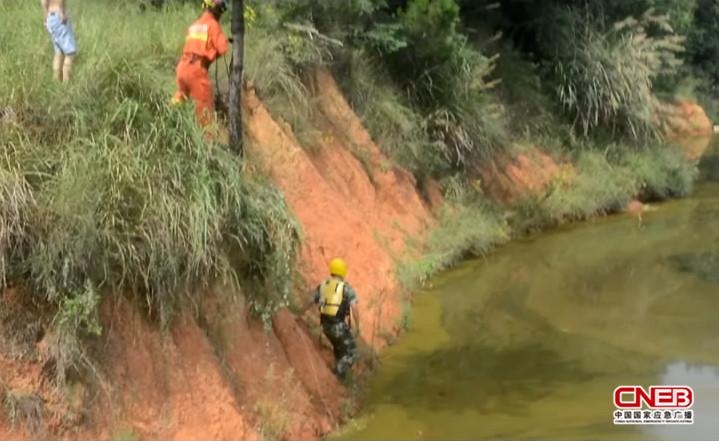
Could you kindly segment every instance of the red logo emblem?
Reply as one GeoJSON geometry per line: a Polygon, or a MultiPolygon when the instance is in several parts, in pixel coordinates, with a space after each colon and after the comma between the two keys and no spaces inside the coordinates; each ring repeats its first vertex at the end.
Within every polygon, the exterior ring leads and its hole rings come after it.
{"type": "Polygon", "coordinates": [[[648,392],[641,386],[634,385],[632,386],[620,386],[615,389],[613,395],[614,405],[619,409],[642,409],[643,405],[650,409],[686,409],[691,407],[693,403],[694,393],[692,388],[687,386],[650,386],[648,392]]]}

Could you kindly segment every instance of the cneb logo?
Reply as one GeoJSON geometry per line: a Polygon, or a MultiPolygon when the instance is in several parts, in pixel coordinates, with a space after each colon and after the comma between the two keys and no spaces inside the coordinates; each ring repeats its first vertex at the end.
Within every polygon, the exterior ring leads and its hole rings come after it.
{"type": "Polygon", "coordinates": [[[642,402],[650,409],[686,409],[691,407],[693,403],[694,393],[692,388],[687,386],[650,386],[648,392],[641,386],[634,385],[632,386],[619,386],[614,391],[614,405],[619,409],[642,409],[642,402]]]}

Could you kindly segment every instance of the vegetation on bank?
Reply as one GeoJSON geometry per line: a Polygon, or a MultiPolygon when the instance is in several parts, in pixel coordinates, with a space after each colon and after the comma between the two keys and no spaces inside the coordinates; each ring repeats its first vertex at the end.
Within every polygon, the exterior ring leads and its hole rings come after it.
{"type": "Polygon", "coordinates": [[[303,11],[308,21],[319,16],[341,17],[335,21],[314,20],[321,31],[349,43],[335,54],[334,70],[357,113],[388,156],[412,171],[420,179],[437,178],[452,206],[441,218],[441,227],[431,235],[418,260],[400,265],[400,277],[410,288],[468,255],[481,254],[512,235],[566,221],[617,211],[636,197],[655,200],[689,193],[697,171],[676,148],[663,141],[666,126],[658,116],[659,103],[681,97],[710,97],[707,69],[690,56],[699,42],[693,37],[702,12],[695,1],[643,0],[639,2],[546,0],[504,2],[439,0],[391,1],[358,1],[343,15],[320,2],[304,0],[296,10],[303,11]],[[576,166],[560,170],[545,195],[532,195],[514,202],[507,213],[494,207],[475,184],[482,166],[499,152],[512,152],[515,145],[529,142],[576,166]]]}
{"type": "MultiPolygon", "coordinates": [[[[655,115],[657,103],[679,94],[709,97],[712,66],[696,61],[716,49],[700,36],[711,34],[713,24],[698,10],[701,0],[643,0],[639,2],[548,0],[521,1],[399,0],[275,0],[247,3],[246,74],[272,112],[290,123],[301,141],[313,135],[313,101],[305,74],[321,65],[332,69],[354,108],[387,156],[422,180],[437,179],[450,202],[439,229],[430,236],[420,261],[403,269],[401,276],[410,286],[470,254],[482,253],[520,231],[617,209],[638,194],[659,198],[688,193],[695,171],[674,148],[661,142],[662,125],[655,115]],[[528,140],[577,164],[573,172],[559,175],[545,198],[518,201],[506,215],[474,183],[483,164],[518,143],[528,140]]],[[[83,358],[81,338],[101,333],[97,315],[103,297],[118,293],[137,292],[149,315],[166,324],[179,303],[216,281],[252,284],[256,309],[266,316],[275,306],[287,303],[299,230],[281,195],[263,175],[219,145],[205,143],[189,107],[170,109],[166,104],[174,88],[174,70],[186,25],[199,13],[195,3],[166,0],[164,8],[139,9],[139,3],[104,0],[70,4],[81,50],[74,81],[66,87],[50,82],[51,51],[37,5],[20,0],[4,0],[0,6],[0,26],[14,31],[0,34],[0,148],[3,163],[0,169],[0,278],[5,283],[22,283],[36,301],[52,306],[58,377],[83,358]]],[[[218,62],[220,84],[225,85],[224,62],[218,62]]]]}
{"type": "Polygon", "coordinates": [[[569,220],[578,220],[619,211],[637,196],[653,200],[685,196],[690,192],[697,173],[696,168],[687,162],[681,151],[674,147],[665,146],[656,148],[625,152],[621,150],[602,152],[595,150],[581,151],[573,160],[573,166],[560,169],[545,194],[530,194],[515,202],[506,212],[491,204],[483,197],[466,190],[450,199],[450,206],[441,214],[439,227],[432,232],[420,252],[421,259],[401,262],[398,268],[400,281],[411,290],[423,284],[435,274],[451,267],[469,256],[481,256],[516,235],[556,225],[569,220]]]}
{"type": "Polygon", "coordinates": [[[50,82],[51,51],[37,5],[18,0],[0,4],[0,26],[15,31],[2,34],[0,101],[4,117],[0,126],[1,159],[0,281],[21,285],[34,302],[50,305],[56,312],[49,335],[58,379],[63,382],[66,370],[85,360],[80,339],[101,333],[97,309],[106,295],[133,293],[152,318],[167,324],[180,303],[213,283],[250,283],[264,294],[254,299],[257,309],[265,311],[288,302],[299,230],[282,196],[267,179],[222,146],[205,142],[195,123],[191,105],[178,111],[166,105],[174,84],[174,66],[182,44],[182,30],[197,14],[196,8],[186,6],[167,14],[141,13],[139,9],[105,2],[71,5],[82,49],[75,78],[69,86],[50,82]]]}

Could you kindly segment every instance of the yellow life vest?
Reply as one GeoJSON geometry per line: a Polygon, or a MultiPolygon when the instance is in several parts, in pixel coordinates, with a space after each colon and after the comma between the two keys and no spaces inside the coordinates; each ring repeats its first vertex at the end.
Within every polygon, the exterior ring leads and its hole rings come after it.
{"type": "Polygon", "coordinates": [[[320,311],[322,315],[333,317],[337,317],[343,302],[344,288],[345,284],[343,281],[333,278],[323,281],[320,290],[320,311]]]}

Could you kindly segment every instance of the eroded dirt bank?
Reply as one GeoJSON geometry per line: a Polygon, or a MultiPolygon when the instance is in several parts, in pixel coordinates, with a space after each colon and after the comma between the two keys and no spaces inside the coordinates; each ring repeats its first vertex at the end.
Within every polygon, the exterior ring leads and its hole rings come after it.
{"type": "MultiPolygon", "coordinates": [[[[285,310],[279,312],[268,327],[249,318],[243,295],[218,288],[202,295],[196,311],[184,315],[164,334],[131,302],[122,296],[102,306],[103,337],[92,344],[92,352],[101,362],[89,388],[71,378],[72,392],[53,389],[43,358],[43,330],[22,341],[9,341],[15,329],[4,329],[0,358],[0,380],[7,396],[12,398],[13,412],[0,412],[0,435],[1,439],[40,436],[81,438],[256,439],[262,436],[310,440],[330,431],[352,412],[350,399],[329,370],[331,355],[311,334],[311,316],[304,322],[285,310]]],[[[316,75],[320,135],[310,148],[303,148],[286,125],[274,120],[251,89],[244,102],[250,151],[278,185],[302,227],[303,237],[298,270],[308,288],[326,275],[326,262],[333,256],[342,255],[350,265],[350,279],[361,296],[362,332],[365,343],[380,349],[389,337],[397,334],[402,298],[395,276],[395,258],[402,253],[406,236],[419,237],[434,223],[429,204],[420,197],[413,175],[388,163],[345,100],[332,77],[324,71],[316,75]]],[[[18,291],[4,293],[3,305],[15,302],[17,315],[29,308],[18,291]]],[[[305,297],[304,290],[297,295],[300,301],[305,297]]]]}
{"type": "MultiPolygon", "coordinates": [[[[313,317],[299,318],[282,309],[268,325],[249,318],[244,294],[218,287],[201,295],[196,308],[178,319],[169,331],[162,333],[127,296],[117,296],[102,306],[103,335],[90,345],[91,354],[100,361],[91,380],[70,378],[71,388],[60,392],[50,384],[51,375],[46,364],[47,337],[43,329],[49,324],[21,291],[14,289],[2,293],[0,315],[0,396],[5,396],[0,417],[0,439],[23,439],[35,437],[60,437],[70,439],[256,439],[260,437],[310,439],[328,433],[353,412],[350,397],[330,372],[331,353],[312,335],[313,317]]],[[[432,184],[423,198],[412,175],[385,159],[347,103],[329,72],[319,71],[314,78],[318,110],[318,135],[309,146],[301,146],[288,125],[273,118],[251,88],[246,91],[244,105],[249,152],[283,192],[303,231],[298,270],[306,285],[296,294],[301,302],[310,286],[325,276],[327,260],[336,255],[344,256],[350,266],[350,280],[359,293],[363,341],[379,350],[398,332],[403,299],[395,274],[395,260],[403,253],[406,237],[421,237],[435,225],[435,215],[443,200],[432,184]]],[[[488,194],[504,202],[524,193],[542,191],[564,164],[534,148],[517,157],[499,157],[482,171],[481,177],[488,194]]],[[[675,115],[687,113],[696,121],[697,111],[680,106],[675,115]]]]}

